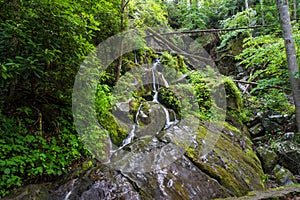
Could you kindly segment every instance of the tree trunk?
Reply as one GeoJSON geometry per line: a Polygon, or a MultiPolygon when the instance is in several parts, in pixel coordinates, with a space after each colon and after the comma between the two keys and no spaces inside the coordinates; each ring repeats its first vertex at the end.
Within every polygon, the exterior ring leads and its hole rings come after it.
{"type": "Polygon", "coordinates": [[[116,82],[118,82],[118,79],[119,81],[122,66],[123,52],[123,37],[122,33],[124,30],[124,25],[125,13],[125,9],[127,5],[129,2],[129,0],[128,1],[122,0],[121,1],[121,10],[119,11],[121,11],[120,15],[121,13],[120,20],[120,33],[121,31],[120,40],[120,50],[119,61],[119,65],[117,67],[116,78],[116,82]]]}
{"type": "Polygon", "coordinates": [[[277,7],[280,19],[285,45],[287,59],[288,63],[288,67],[291,85],[291,86],[293,93],[293,97],[295,105],[296,115],[296,117],[298,132],[300,132],[300,103],[299,82],[299,77],[298,79],[299,70],[297,62],[296,54],[293,36],[292,33],[292,29],[290,19],[289,8],[287,0],[276,0],[277,7]]]}
{"type": "Polygon", "coordinates": [[[293,0],[293,20],[297,20],[297,5],[296,0],[293,0]]]}
{"type": "Polygon", "coordinates": [[[251,23],[250,14],[248,10],[249,8],[249,4],[248,0],[245,0],[245,9],[247,13],[248,21],[248,25],[249,27],[251,23]]]}
{"type": "Polygon", "coordinates": [[[263,0],[260,0],[260,4],[261,14],[262,25],[265,25],[264,15],[263,4],[263,0]]]}

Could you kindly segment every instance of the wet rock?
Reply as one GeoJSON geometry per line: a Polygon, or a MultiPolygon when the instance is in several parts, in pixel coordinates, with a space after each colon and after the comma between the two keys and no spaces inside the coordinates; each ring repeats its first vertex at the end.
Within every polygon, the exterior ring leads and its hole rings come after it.
{"type": "Polygon", "coordinates": [[[199,199],[201,196],[201,199],[212,199],[218,197],[226,197],[230,196],[230,192],[225,188],[216,180],[210,177],[202,171],[196,167],[193,163],[183,156],[182,158],[171,164],[165,168],[142,174],[143,173],[130,173],[125,175],[139,188],[145,199],[166,199],[170,200],[177,199],[199,199]]]}
{"type": "Polygon", "coordinates": [[[279,157],[278,157],[277,153],[266,146],[264,145],[260,145],[256,150],[256,151],[262,162],[262,166],[263,168],[266,173],[270,173],[276,164],[278,160],[279,157]]]}
{"type": "Polygon", "coordinates": [[[295,137],[295,133],[293,132],[288,132],[284,134],[283,139],[286,141],[293,141],[295,137]]]}
{"type": "Polygon", "coordinates": [[[251,134],[252,137],[257,137],[263,135],[263,131],[264,129],[261,123],[259,123],[249,128],[249,130],[251,134]]]}
{"type": "Polygon", "coordinates": [[[266,131],[270,133],[276,132],[281,130],[282,129],[282,125],[278,124],[277,122],[273,121],[269,118],[263,118],[262,121],[262,125],[265,130],[266,131]]]}
{"type": "MultiPolygon", "coordinates": [[[[204,171],[219,182],[223,186],[233,193],[234,195],[239,196],[246,194],[250,190],[260,190],[264,188],[264,185],[261,180],[262,175],[264,174],[259,160],[253,151],[251,145],[252,144],[246,133],[244,136],[244,148],[238,143],[228,136],[230,134],[220,134],[217,128],[211,129],[209,130],[203,127],[199,131],[197,138],[197,141],[200,145],[195,149],[189,149],[188,156],[192,159],[194,164],[199,168],[204,171]],[[218,137],[219,137],[218,141],[213,141],[218,137]],[[209,138],[205,136],[209,134],[209,138]]],[[[236,133],[232,131],[238,139],[240,137],[240,133],[236,133]]]]}
{"type": "Polygon", "coordinates": [[[296,183],[295,178],[291,172],[287,169],[279,165],[276,165],[273,170],[272,172],[275,176],[277,183],[281,185],[291,185],[296,183]]]}
{"type": "Polygon", "coordinates": [[[100,165],[97,167],[95,167],[86,172],[83,176],[77,178],[62,185],[57,189],[53,188],[51,191],[51,200],[68,200],[79,200],[102,199],[139,199],[139,194],[134,189],[130,182],[123,176],[115,171],[111,170],[105,166],[100,165]]]}
{"type": "Polygon", "coordinates": [[[2,199],[5,200],[13,200],[11,199],[18,200],[50,200],[50,197],[49,192],[46,186],[42,184],[32,184],[22,188],[21,188],[15,191],[10,195],[2,199]]]}
{"type": "Polygon", "coordinates": [[[277,142],[275,145],[280,156],[280,158],[279,163],[283,166],[288,169],[293,173],[296,174],[300,174],[300,144],[297,143],[292,141],[285,141],[281,142],[277,142]]]}
{"type": "Polygon", "coordinates": [[[163,129],[166,122],[166,115],[162,106],[163,105],[156,104],[152,102],[147,102],[142,105],[140,113],[138,113],[137,118],[137,122],[140,126],[140,128],[136,133],[138,137],[142,137],[155,135],[157,133],[163,129]]]}
{"type": "MultiPolygon", "coordinates": [[[[194,120],[181,124],[181,123],[173,125],[167,129],[162,131],[157,135],[152,135],[152,137],[142,138],[129,144],[127,155],[125,149],[119,152],[120,154],[115,164],[122,167],[118,169],[110,163],[111,168],[102,164],[95,165],[88,161],[85,168],[79,173],[75,173],[64,181],[57,183],[52,183],[49,187],[39,186],[41,192],[39,194],[40,199],[63,200],[118,199],[200,199],[205,199],[222,198],[232,196],[241,196],[252,190],[261,190],[265,187],[261,180],[263,172],[260,162],[252,149],[252,144],[248,134],[237,129],[227,124],[224,129],[214,124],[208,124],[198,130],[194,127],[200,127],[197,123],[193,125],[194,120]]],[[[34,192],[24,194],[24,189],[20,192],[15,194],[11,199],[22,196],[21,200],[32,199],[34,192]]]]}
{"type": "Polygon", "coordinates": [[[140,196],[138,192],[134,191],[134,189],[127,179],[120,174],[116,176],[115,175],[114,180],[116,182],[108,182],[104,180],[95,182],[90,189],[82,193],[80,200],[99,199],[125,199],[136,200],[140,199],[139,196],[140,196]]]}

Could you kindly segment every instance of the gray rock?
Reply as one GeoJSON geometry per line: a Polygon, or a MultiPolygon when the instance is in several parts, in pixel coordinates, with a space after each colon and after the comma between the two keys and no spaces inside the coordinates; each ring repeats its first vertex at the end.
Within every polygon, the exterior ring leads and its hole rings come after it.
{"type": "MultiPolygon", "coordinates": [[[[232,196],[241,196],[252,190],[262,190],[264,186],[261,180],[263,173],[260,161],[252,150],[250,138],[235,127],[227,124],[226,129],[210,124],[209,128],[202,126],[198,130],[192,127],[193,121],[188,121],[184,124],[177,124],[165,130],[161,131],[162,135],[153,135],[149,138],[142,138],[128,145],[129,153],[134,153],[141,149],[144,155],[148,155],[155,150],[162,150],[168,145],[174,149],[167,148],[159,153],[149,157],[145,156],[139,158],[138,162],[131,163],[129,159],[138,158],[136,155],[120,161],[120,165],[125,164],[123,169],[111,168],[99,163],[89,169],[60,181],[53,183],[49,183],[47,187],[39,186],[23,195],[26,188],[21,189],[19,193],[16,193],[8,199],[30,200],[34,199],[39,200],[68,200],[111,199],[184,199],[207,199],[220,198],[232,196]],[[148,159],[153,159],[165,167],[161,167],[152,168],[151,163],[149,163],[152,170],[142,172],[140,167],[143,162],[147,163],[148,159]],[[184,140],[188,134],[196,136],[185,142],[184,140]],[[245,145],[242,148],[239,143],[242,134],[245,145]],[[38,190],[43,192],[39,192],[38,198],[33,198],[38,190]],[[137,170],[125,171],[131,167],[137,170]],[[172,162],[164,165],[169,158],[172,162]],[[180,144],[185,148],[175,148],[180,144]],[[178,158],[178,153],[182,153],[178,158]],[[173,156],[177,158],[172,160],[173,156]]],[[[160,120],[163,125],[165,117],[157,105],[150,105],[151,112],[143,112],[151,117],[162,116],[160,120]]],[[[145,127],[153,123],[151,120],[149,124],[145,123],[145,127]]],[[[197,128],[200,125],[195,124],[197,128]]]]}
{"type": "Polygon", "coordinates": [[[276,165],[273,170],[273,173],[275,176],[277,183],[281,185],[291,185],[296,183],[295,178],[291,172],[287,169],[279,165],[276,165]]]}
{"type": "Polygon", "coordinates": [[[274,115],[271,115],[267,117],[274,122],[275,122],[282,125],[286,122],[287,122],[289,116],[286,114],[284,115],[278,114],[274,115]]]}
{"type": "Polygon", "coordinates": [[[274,151],[270,149],[266,146],[262,145],[264,146],[259,146],[256,150],[260,159],[261,159],[263,170],[267,173],[271,172],[274,167],[276,164],[278,160],[278,156],[275,151],[274,151]]]}
{"type": "Polygon", "coordinates": [[[284,134],[283,139],[287,141],[293,141],[295,137],[295,133],[293,132],[288,132],[284,134]]]}
{"type": "Polygon", "coordinates": [[[297,143],[292,141],[284,141],[282,142],[277,142],[275,145],[280,156],[279,163],[283,166],[288,169],[293,173],[296,174],[300,174],[300,144],[297,143]]]}
{"type": "Polygon", "coordinates": [[[250,132],[252,137],[254,137],[261,136],[264,129],[261,123],[259,123],[253,126],[249,129],[250,132]]]}

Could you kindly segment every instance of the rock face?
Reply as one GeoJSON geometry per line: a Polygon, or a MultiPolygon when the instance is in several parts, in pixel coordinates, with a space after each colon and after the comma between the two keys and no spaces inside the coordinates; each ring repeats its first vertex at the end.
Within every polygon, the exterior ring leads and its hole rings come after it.
{"type": "Polygon", "coordinates": [[[137,171],[127,172],[111,169],[104,165],[99,163],[88,169],[79,173],[78,170],[63,181],[39,185],[32,185],[20,189],[4,199],[15,199],[19,200],[32,199],[66,200],[111,199],[200,199],[204,199],[221,198],[233,196],[241,196],[252,190],[262,190],[264,186],[261,180],[263,172],[259,159],[253,152],[248,134],[241,132],[233,126],[226,124],[224,130],[216,126],[210,129],[203,127],[198,131],[196,136],[184,155],[164,168],[142,173],[137,171]],[[214,137],[219,137],[219,141],[214,141],[214,137]]]}
{"type": "Polygon", "coordinates": [[[287,199],[294,200],[298,200],[300,195],[300,187],[298,186],[291,186],[287,187],[282,187],[270,189],[266,191],[253,191],[248,193],[247,196],[244,196],[239,198],[233,197],[235,198],[229,197],[231,198],[224,198],[227,200],[289,200],[287,199]]]}
{"type": "MultiPolygon", "coordinates": [[[[248,136],[244,133],[239,132],[238,130],[228,124],[222,132],[226,134],[221,134],[219,140],[211,150],[199,158],[199,148],[198,148],[187,153],[196,165],[212,177],[214,177],[219,183],[225,187],[234,195],[240,196],[246,193],[250,190],[259,190],[263,188],[263,184],[261,179],[263,172],[260,162],[256,155],[251,148],[251,142],[248,136]]],[[[216,132],[203,128],[200,132],[198,136],[199,147],[204,146],[208,147],[211,145],[210,141],[203,143],[204,132],[215,136],[216,132]]]]}

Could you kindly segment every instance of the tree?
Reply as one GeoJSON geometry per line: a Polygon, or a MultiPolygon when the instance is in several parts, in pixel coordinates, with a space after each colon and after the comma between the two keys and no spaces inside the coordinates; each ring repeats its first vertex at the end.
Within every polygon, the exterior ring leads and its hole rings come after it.
{"type": "Polygon", "coordinates": [[[285,44],[286,54],[288,63],[289,75],[293,94],[294,104],[295,102],[296,117],[298,132],[300,132],[300,103],[299,82],[299,77],[298,79],[299,70],[297,62],[296,54],[293,36],[292,33],[292,28],[290,20],[289,8],[287,0],[276,0],[276,4],[277,6],[281,24],[283,36],[285,44]]]}
{"type": "Polygon", "coordinates": [[[297,20],[297,4],[296,0],[293,0],[293,20],[297,20]]]}
{"type": "Polygon", "coordinates": [[[263,0],[260,0],[260,5],[261,15],[262,25],[265,25],[264,15],[263,8],[263,0]]]}
{"type": "MultiPolygon", "coordinates": [[[[121,0],[120,20],[120,32],[122,33],[124,30],[124,21],[126,16],[125,15],[125,9],[129,2],[129,0],[125,1],[126,0],[121,0]]],[[[120,77],[120,74],[122,65],[123,55],[122,57],[123,51],[123,40],[121,35],[120,42],[120,49],[119,64],[117,68],[116,77],[116,81],[118,81],[120,77]]]]}

